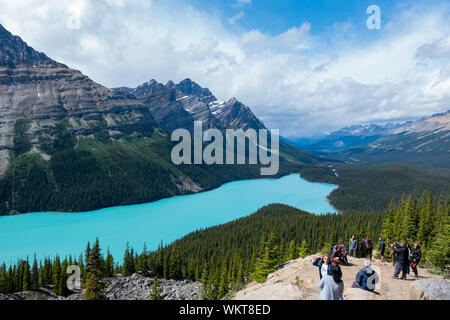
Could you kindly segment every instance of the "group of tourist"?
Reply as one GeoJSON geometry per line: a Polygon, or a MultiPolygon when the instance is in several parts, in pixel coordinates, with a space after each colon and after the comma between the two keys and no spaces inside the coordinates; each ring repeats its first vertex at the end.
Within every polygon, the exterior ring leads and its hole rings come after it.
{"type": "MultiPolygon", "coordinates": [[[[342,272],[339,264],[348,265],[348,253],[355,258],[358,247],[358,241],[354,234],[349,241],[349,252],[343,243],[339,243],[332,247],[332,256],[326,254],[317,258],[312,264],[318,267],[320,280],[318,286],[321,290],[320,297],[321,300],[343,300],[344,284],[342,280],[342,272]]],[[[421,258],[420,244],[414,243],[412,250],[406,242],[397,243],[391,244],[391,254],[395,267],[393,278],[397,279],[402,271],[401,279],[406,279],[406,275],[409,274],[411,268],[415,275],[414,279],[418,279],[418,271],[417,267],[421,258]]],[[[357,274],[355,280],[352,285],[352,288],[358,288],[364,290],[373,291],[379,280],[378,274],[371,266],[373,245],[369,236],[367,236],[362,240],[364,251],[364,266],[357,274]]],[[[379,244],[378,251],[381,257],[381,261],[385,263],[385,250],[387,245],[384,241],[382,237],[379,237],[379,244]]]]}
{"type": "Polygon", "coordinates": [[[405,242],[401,242],[400,244],[397,242],[391,245],[392,249],[391,255],[393,259],[395,266],[394,278],[397,279],[401,271],[402,273],[402,279],[406,281],[407,274],[410,274],[410,269],[412,269],[415,275],[414,278],[418,280],[418,271],[417,267],[421,259],[422,254],[421,253],[420,246],[418,243],[414,243],[412,250],[410,245],[405,242]]]}

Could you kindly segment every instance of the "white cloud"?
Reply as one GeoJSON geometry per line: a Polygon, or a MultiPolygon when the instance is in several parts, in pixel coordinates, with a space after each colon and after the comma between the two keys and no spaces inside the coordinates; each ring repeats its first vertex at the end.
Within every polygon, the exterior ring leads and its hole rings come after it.
{"type": "Polygon", "coordinates": [[[244,16],[245,15],[243,10],[240,10],[240,11],[228,19],[229,24],[233,24],[238,20],[243,18],[244,16]]]}
{"type": "MultiPolygon", "coordinates": [[[[190,77],[202,85],[210,88],[220,100],[235,96],[250,107],[270,128],[280,128],[283,136],[308,135],[337,129],[343,126],[361,122],[419,117],[450,108],[450,58],[448,53],[450,33],[448,9],[436,8],[427,12],[409,9],[385,23],[373,41],[357,42],[355,32],[359,27],[347,22],[337,22],[328,33],[319,36],[311,33],[312,26],[306,21],[278,35],[270,35],[254,29],[238,35],[227,30],[228,22],[175,0],[160,2],[137,0],[79,0],[68,2],[53,0],[0,0],[0,22],[13,33],[19,35],[36,49],[63,63],[80,70],[98,82],[110,87],[121,86],[136,86],[153,78],[163,82],[170,80],[177,81],[190,77]],[[72,15],[79,18],[70,24],[72,15]]],[[[251,1],[240,2],[249,5],[251,1]]]]}
{"type": "Polygon", "coordinates": [[[240,7],[248,5],[251,5],[252,4],[252,0],[236,0],[236,2],[231,6],[236,7],[240,7]]]}

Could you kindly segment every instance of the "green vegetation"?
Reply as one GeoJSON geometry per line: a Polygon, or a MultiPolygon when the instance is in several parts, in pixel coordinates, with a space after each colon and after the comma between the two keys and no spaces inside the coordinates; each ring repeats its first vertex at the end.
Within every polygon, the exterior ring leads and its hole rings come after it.
{"type": "MultiPolygon", "coordinates": [[[[252,279],[260,283],[265,282],[269,273],[273,271],[279,262],[278,252],[279,248],[275,243],[275,232],[271,232],[268,238],[268,240],[263,243],[264,247],[262,251],[262,256],[258,257],[255,266],[255,270],[252,274],[252,279]]],[[[298,255],[292,254],[293,249],[291,246],[291,241],[289,248],[289,258],[298,258],[298,255]]]]}
{"type": "Polygon", "coordinates": [[[395,242],[406,241],[412,245],[415,242],[421,244],[423,259],[430,265],[444,271],[448,274],[450,270],[450,222],[449,218],[450,206],[450,198],[440,198],[436,205],[432,193],[424,192],[421,197],[403,196],[396,206],[393,201],[387,211],[383,226],[383,234],[386,240],[391,243],[395,242]]]}
{"type": "Polygon", "coordinates": [[[32,146],[26,133],[28,130],[30,125],[30,121],[27,119],[18,119],[15,123],[14,129],[14,133],[15,135],[13,140],[14,146],[14,151],[16,155],[19,155],[27,152],[30,151],[30,150],[32,146]]]}
{"type": "Polygon", "coordinates": [[[104,291],[105,284],[100,281],[105,275],[106,272],[105,263],[101,254],[101,251],[98,239],[97,239],[94,245],[90,251],[89,251],[87,260],[84,283],[84,289],[83,300],[105,300],[106,298],[103,291],[104,291]]]}
{"type": "Polygon", "coordinates": [[[450,171],[445,169],[435,169],[423,168],[411,165],[401,164],[359,165],[353,165],[338,163],[333,163],[333,167],[337,169],[338,177],[331,173],[331,169],[325,166],[319,167],[307,167],[302,170],[302,177],[310,181],[317,181],[339,185],[338,189],[332,192],[329,198],[332,205],[342,212],[379,212],[387,210],[392,199],[396,201],[400,200],[403,194],[410,194],[415,197],[419,197],[424,190],[428,190],[437,195],[443,194],[444,195],[450,194],[450,171]]]}
{"type": "Polygon", "coordinates": [[[17,135],[21,135],[25,134],[28,130],[30,125],[30,121],[28,119],[22,118],[16,120],[14,128],[14,133],[17,135]]]}
{"type": "Polygon", "coordinates": [[[150,296],[150,300],[163,300],[162,291],[157,277],[155,277],[153,281],[153,283],[150,296]]]}

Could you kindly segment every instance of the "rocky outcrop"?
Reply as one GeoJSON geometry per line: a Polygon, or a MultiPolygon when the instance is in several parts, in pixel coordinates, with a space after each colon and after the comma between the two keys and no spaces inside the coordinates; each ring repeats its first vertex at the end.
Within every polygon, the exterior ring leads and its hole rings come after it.
{"type": "Polygon", "coordinates": [[[411,288],[410,295],[410,300],[450,300],[450,280],[442,279],[422,279],[414,282],[411,288]]]}
{"type": "MultiPolygon", "coordinates": [[[[105,279],[106,285],[105,293],[108,300],[149,300],[152,284],[153,286],[153,278],[145,277],[136,273],[128,277],[117,276],[112,278],[105,279]]],[[[158,281],[163,292],[162,295],[165,300],[195,300],[200,298],[200,294],[201,284],[197,282],[191,282],[187,280],[181,280],[183,281],[159,279],[158,281]]]]}
{"type": "MultiPolygon", "coordinates": [[[[373,292],[366,291],[356,288],[352,288],[352,284],[359,270],[363,268],[364,259],[349,257],[350,266],[341,266],[343,275],[344,287],[343,300],[394,300],[421,299],[442,299],[446,300],[450,299],[449,294],[448,280],[444,280],[427,272],[426,269],[420,269],[419,274],[427,279],[412,282],[409,278],[408,281],[391,279],[395,268],[391,263],[383,263],[377,260],[373,261],[372,268],[378,273],[380,281],[376,286],[373,292]],[[413,286],[420,289],[412,290],[413,286]]],[[[317,286],[319,282],[318,268],[312,265],[314,259],[319,255],[315,255],[304,258],[290,261],[278,267],[276,271],[268,275],[267,282],[260,284],[253,282],[249,284],[243,289],[235,294],[233,299],[238,300],[262,300],[266,299],[279,300],[315,300],[319,299],[320,291],[317,286]]]]}
{"type": "Polygon", "coordinates": [[[171,178],[173,183],[174,183],[181,193],[191,192],[195,193],[203,191],[203,188],[202,188],[197,184],[191,180],[192,179],[187,176],[177,176],[179,177],[172,176],[171,178]]]}
{"type": "MultiPolygon", "coordinates": [[[[105,294],[108,300],[149,300],[154,278],[145,277],[137,273],[127,277],[117,276],[102,280],[106,283],[105,294]]],[[[193,282],[186,280],[173,280],[159,279],[158,281],[162,290],[162,295],[165,300],[196,300],[200,299],[201,282],[193,282]]],[[[49,289],[42,289],[38,291],[32,291],[9,294],[0,294],[0,301],[3,300],[82,300],[82,293],[78,292],[65,297],[54,295],[49,289]]]]}
{"type": "Polygon", "coordinates": [[[249,107],[246,106],[240,102],[235,98],[230,99],[230,100],[222,102],[211,102],[210,105],[211,110],[215,117],[220,121],[221,125],[227,128],[241,129],[246,130],[250,128],[255,129],[264,129],[264,126],[252,112],[249,107]]]}

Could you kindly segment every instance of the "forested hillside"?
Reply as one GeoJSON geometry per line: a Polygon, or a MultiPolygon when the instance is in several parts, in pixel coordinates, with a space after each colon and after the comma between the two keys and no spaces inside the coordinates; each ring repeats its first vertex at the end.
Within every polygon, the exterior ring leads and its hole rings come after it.
{"type": "Polygon", "coordinates": [[[331,168],[326,166],[314,167],[305,167],[302,171],[302,177],[310,181],[317,181],[339,185],[339,188],[332,192],[329,198],[332,205],[342,212],[379,212],[387,210],[390,202],[393,198],[396,202],[401,199],[403,194],[411,194],[416,197],[422,196],[423,190],[431,191],[437,196],[450,194],[450,171],[443,169],[435,169],[419,167],[409,164],[398,164],[361,165],[341,163],[333,163],[331,168]],[[332,169],[336,169],[337,176],[334,175],[332,169]]]}

